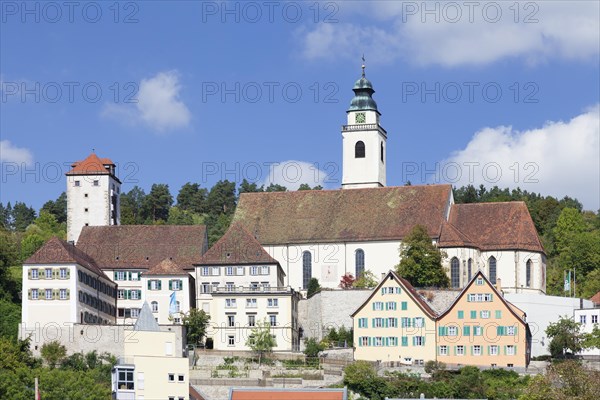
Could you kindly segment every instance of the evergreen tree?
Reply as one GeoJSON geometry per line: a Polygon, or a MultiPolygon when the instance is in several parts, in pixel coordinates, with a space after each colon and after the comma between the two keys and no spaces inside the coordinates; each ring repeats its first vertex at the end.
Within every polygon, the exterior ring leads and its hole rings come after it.
{"type": "Polygon", "coordinates": [[[287,188],[284,186],[277,184],[271,183],[265,190],[265,192],[283,192],[287,191],[287,188]]]}
{"type": "Polygon", "coordinates": [[[177,196],[177,205],[181,210],[193,212],[199,214],[206,212],[207,206],[206,202],[208,193],[207,189],[200,188],[199,184],[188,182],[182,186],[177,196]]]}
{"type": "Polygon", "coordinates": [[[235,182],[231,182],[227,180],[216,182],[216,184],[211,188],[207,198],[207,213],[210,215],[217,216],[222,213],[230,216],[235,211],[236,203],[236,195],[235,182]]]}
{"type": "Polygon", "coordinates": [[[307,289],[307,297],[311,296],[315,293],[321,290],[321,288],[319,282],[317,278],[312,277],[309,281],[307,289]]]}
{"type": "Polygon", "coordinates": [[[23,232],[33,221],[36,217],[36,212],[32,207],[28,207],[25,203],[20,202],[16,202],[12,210],[12,214],[13,226],[16,231],[23,232]]]}
{"type": "Polygon", "coordinates": [[[251,183],[245,179],[244,178],[240,185],[238,191],[239,196],[243,193],[245,193],[264,192],[264,186],[262,186],[262,184],[259,188],[256,182],[251,183]]]}
{"type": "Polygon", "coordinates": [[[67,200],[66,193],[62,192],[60,196],[54,201],[51,200],[46,202],[43,206],[40,211],[46,211],[55,216],[57,223],[67,223],[67,200]]]}
{"type": "Polygon", "coordinates": [[[143,209],[144,202],[146,195],[143,189],[135,185],[128,193],[122,192],[120,197],[121,213],[121,224],[126,225],[131,225],[142,224],[144,221],[142,207],[143,209]]]}
{"type": "Polygon", "coordinates": [[[145,221],[150,224],[160,222],[160,221],[165,222],[168,220],[169,210],[173,203],[173,198],[169,190],[169,186],[166,184],[153,184],[149,194],[144,199],[142,210],[142,215],[145,221]]]}
{"type": "Polygon", "coordinates": [[[433,245],[425,227],[421,225],[416,225],[404,239],[400,247],[400,256],[401,260],[396,269],[398,274],[409,281],[415,287],[449,287],[449,280],[442,266],[442,253],[433,245]]]}

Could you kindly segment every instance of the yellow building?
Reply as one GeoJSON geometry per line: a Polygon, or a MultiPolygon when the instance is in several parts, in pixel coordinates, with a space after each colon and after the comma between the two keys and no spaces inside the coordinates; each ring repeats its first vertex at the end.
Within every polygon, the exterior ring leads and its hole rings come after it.
{"type": "Polygon", "coordinates": [[[470,365],[498,367],[525,367],[529,364],[531,341],[531,335],[524,312],[504,299],[501,293],[494,287],[483,273],[479,270],[447,310],[439,316],[438,323],[437,360],[447,364],[458,365],[470,365]]]}
{"type": "Polygon", "coordinates": [[[355,349],[354,358],[358,360],[379,361],[392,365],[401,364],[414,364],[421,365],[430,360],[436,360],[436,333],[435,326],[436,314],[415,290],[409,282],[390,271],[374,290],[370,297],[352,314],[355,340],[355,349]]]}

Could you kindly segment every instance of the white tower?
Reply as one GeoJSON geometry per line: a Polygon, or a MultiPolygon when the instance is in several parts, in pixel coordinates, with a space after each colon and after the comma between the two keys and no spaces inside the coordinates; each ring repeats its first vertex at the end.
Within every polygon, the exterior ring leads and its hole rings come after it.
{"type": "Polygon", "coordinates": [[[379,123],[380,115],[376,103],[371,96],[374,92],[371,82],[365,76],[365,65],[362,64],[362,77],[355,84],[353,88],[355,95],[347,112],[347,125],[342,125],[343,149],[343,170],[342,189],[380,187],[386,186],[386,149],[387,133],[379,123]]]}
{"type": "Polygon", "coordinates": [[[70,171],[66,173],[67,179],[67,240],[77,242],[81,229],[85,226],[103,226],[120,224],[120,181],[115,174],[115,165],[109,158],[100,158],[93,152],[84,160],[73,163],[70,171]]]}

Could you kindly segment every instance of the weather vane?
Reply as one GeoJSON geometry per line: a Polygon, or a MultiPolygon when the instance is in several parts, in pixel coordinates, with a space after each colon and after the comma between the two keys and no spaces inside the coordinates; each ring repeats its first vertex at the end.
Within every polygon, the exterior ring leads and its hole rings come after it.
{"type": "Polygon", "coordinates": [[[363,52],[362,59],[362,76],[364,79],[365,75],[365,59],[364,54],[363,52]]]}

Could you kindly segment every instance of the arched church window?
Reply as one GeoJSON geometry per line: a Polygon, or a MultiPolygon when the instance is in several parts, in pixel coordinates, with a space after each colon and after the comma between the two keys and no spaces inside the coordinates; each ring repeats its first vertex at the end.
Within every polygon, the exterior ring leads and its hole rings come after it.
{"type": "Polygon", "coordinates": [[[384,160],[384,146],[382,141],[380,144],[380,155],[381,161],[383,164],[384,160]]]}
{"type": "Polygon", "coordinates": [[[532,261],[530,260],[529,259],[526,263],[526,287],[531,287],[531,283],[532,265],[532,261]]]}
{"type": "Polygon", "coordinates": [[[357,279],[364,273],[365,263],[365,255],[363,250],[361,249],[357,249],[355,253],[355,276],[357,279]]]}
{"type": "Polygon", "coordinates": [[[473,259],[469,258],[467,264],[467,268],[468,280],[470,281],[472,277],[472,260],[473,259]]]}
{"type": "Polygon", "coordinates": [[[310,252],[308,251],[304,251],[303,254],[303,288],[307,290],[309,282],[312,276],[312,256],[310,252]]]}
{"type": "Polygon", "coordinates": [[[492,284],[496,284],[497,271],[496,266],[496,260],[494,256],[491,256],[488,261],[489,273],[489,279],[492,284]]]}
{"type": "Polygon", "coordinates": [[[456,288],[460,287],[460,263],[457,257],[453,257],[451,260],[451,287],[456,288]]]}
{"type": "Polygon", "coordinates": [[[365,158],[365,145],[363,141],[358,141],[355,145],[355,158],[365,158]]]}

